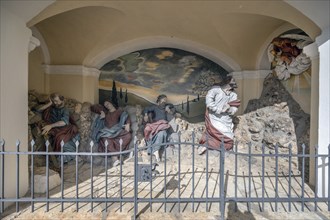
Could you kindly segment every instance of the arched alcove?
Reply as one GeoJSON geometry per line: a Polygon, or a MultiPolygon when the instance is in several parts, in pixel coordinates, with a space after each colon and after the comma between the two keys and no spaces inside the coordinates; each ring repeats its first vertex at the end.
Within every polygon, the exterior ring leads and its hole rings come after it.
{"type": "Polygon", "coordinates": [[[205,105],[204,97],[213,84],[221,82],[223,77],[227,75],[229,72],[216,63],[200,55],[176,48],[150,48],[129,53],[111,60],[106,63],[100,68],[99,87],[99,103],[117,94],[113,94],[114,88],[118,93],[119,105],[134,105],[138,104],[144,106],[154,103],[158,95],[162,94],[166,94],[169,102],[173,103],[187,118],[193,118],[198,121],[197,118],[204,119],[205,105]],[[185,107],[189,101],[190,103],[189,112],[185,107]]]}

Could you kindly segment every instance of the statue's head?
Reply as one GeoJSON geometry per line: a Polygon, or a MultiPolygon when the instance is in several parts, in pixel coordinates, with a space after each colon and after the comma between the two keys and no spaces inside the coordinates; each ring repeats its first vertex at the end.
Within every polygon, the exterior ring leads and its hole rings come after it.
{"type": "Polygon", "coordinates": [[[229,75],[225,76],[225,77],[221,83],[220,86],[224,87],[228,87],[229,85],[229,90],[233,91],[233,90],[237,88],[237,85],[235,79],[230,75],[229,75]]]}
{"type": "Polygon", "coordinates": [[[110,112],[114,111],[119,107],[117,105],[112,102],[110,101],[112,100],[105,100],[104,103],[104,107],[110,111],[110,112]]]}
{"type": "Polygon", "coordinates": [[[50,95],[50,99],[52,103],[56,108],[60,108],[64,107],[64,96],[63,96],[58,93],[53,93],[50,95]]]}
{"type": "Polygon", "coordinates": [[[156,101],[158,105],[165,107],[165,106],[167,102],[167,96],[164,94],[162,94],[158,96],[156,101]]]}

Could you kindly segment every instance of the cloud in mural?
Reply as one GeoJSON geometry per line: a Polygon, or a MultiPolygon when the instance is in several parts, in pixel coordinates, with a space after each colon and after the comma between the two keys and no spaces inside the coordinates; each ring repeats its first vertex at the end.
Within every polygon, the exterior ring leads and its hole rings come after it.
{"type": "Polygon", "coordinates": [[[169,50],[165,50],[161,51],[158,55],[157,53],[156,57],[161,60],[171,57],[173,57],[173,52],[169,50]]]}
{"type": "Polygon", "coordinates": [[[194,95],[193,87],[200,78],[201,73],[207,70],[221,74],[228,74],[222,67],[203,57],[186,51],[176,49],[164,48],[155,48],[135,52],[125,55],[109,62],[101,68],[100,81],[110,81],[115,80],[116,82],[123,83],[130,85],[138,86],[140,91],[144,88],[154,90],[154,94],[167,93],[181,95],[194,95]]]}

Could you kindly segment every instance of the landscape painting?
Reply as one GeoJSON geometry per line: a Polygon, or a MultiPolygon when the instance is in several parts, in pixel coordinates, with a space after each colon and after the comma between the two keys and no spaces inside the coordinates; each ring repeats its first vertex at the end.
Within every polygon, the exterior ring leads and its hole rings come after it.
{"type": "Polygon", "coordinates": [[[190,118],[198,117],[204,114],[205,108],[204,96],[209,88],[215,83],[221,81],[224,76],[228,74],[221,66],[203,57],[193,53],[177,49],[169,48],[154,48],[134,52],[117,58],[108,62],[101,68],[101,72],[99,80],[100,103],[110,96],[115,84],[119,99],[119,103],[126,104],[139,104],[143,106],[153,103],[155,103],[156,99],[159,94],[166,94],[168,97],[168,101],[175,105],[178,111],[180,110],[190,118]],[[187,113],[187,102],[191,102],[187,113]]]}

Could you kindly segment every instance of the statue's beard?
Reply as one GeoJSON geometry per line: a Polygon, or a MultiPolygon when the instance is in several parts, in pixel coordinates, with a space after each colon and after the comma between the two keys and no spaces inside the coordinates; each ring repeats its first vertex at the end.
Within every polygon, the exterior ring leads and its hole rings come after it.
{"type": "Polygon", "coordinates": [[[62,103],[54,106],[57,108],[63,108],[64,107],[64,103],[62,103]]]}
{"type": "Polygon", "coordinates": [[[159,105],[161,108],[165,108],[166,103],[160,103],[159,105]]]}

